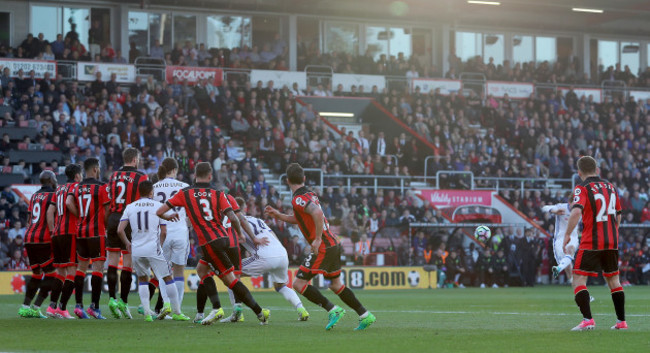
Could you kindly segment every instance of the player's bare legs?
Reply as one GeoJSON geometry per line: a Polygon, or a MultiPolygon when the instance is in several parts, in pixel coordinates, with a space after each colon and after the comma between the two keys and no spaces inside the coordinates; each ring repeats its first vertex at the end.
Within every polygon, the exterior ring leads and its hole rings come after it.
{"type": "Polygon", "coordinates": [[[623,289],[621,285],[619,275],[610,276],[604,275],[605,278],[610,289],[613,302],[617,318],[617,323],[610,329],[628,329],[625,319],[625,297],[623,289]]]}
{"type": "Polygon", "coordinates": [[[83,308],[83,300],[84,284],[86,273],[89,267],[89,262],[87,259],[83,259],[79,258],[77,269],[75,273],[74,284],[74,288],[76,304],[74,312],[80,319],[89,319],[83,308]]]}

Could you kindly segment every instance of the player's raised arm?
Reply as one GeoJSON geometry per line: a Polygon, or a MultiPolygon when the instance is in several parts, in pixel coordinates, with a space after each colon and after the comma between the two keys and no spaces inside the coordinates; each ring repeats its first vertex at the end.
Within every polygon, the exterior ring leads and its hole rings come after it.
{"type": "Polygon", "coordinates": [[[305,212],[311,216],[313,220],[315,228],[314,240],[311,245],[314,254],[318,253],[318,248],[320,247],[322,240],[322,235],[324,226],[324,222],[325,218],[321,208],[317,205],[313,203],[309,203],[305,208],[305,212]]]}
{"type": "Polygon", "coordinates": [[[298,222],[295,216],[296,215],[289,215],[282,213],[276,209],[271,206],[267,205],[265,209],[265,214],[266,214],[276,219],[292,224],[297,224],[298,222]]]}

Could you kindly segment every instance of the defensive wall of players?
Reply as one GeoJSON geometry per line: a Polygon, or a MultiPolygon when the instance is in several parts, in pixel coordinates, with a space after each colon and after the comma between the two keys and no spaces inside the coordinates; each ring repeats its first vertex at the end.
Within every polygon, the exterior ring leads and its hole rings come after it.
{"type": "MultiPolygon", "coordinates": [[[[428,271],[421,267],[344,267],[341,278],[346,285],[353,289],[378,290],[409,289],[419,289],[436,288],[437,280],[436,270],[428,271]]],[[[31,275],[31,271],[9,271],[0,273],[0,295],[13,294],[24,294],[25,286],[31,275]]],[[[253,291],[273,291],[273,284],[269,282],[265,275],[258,277],[243,277],[242,282],[253,291]]],[[[185,269],[185,276],[186,280],[185,287],[185,292],[195,292],[198,286],[199,278],[194,269],[185,269]]],[[[326,289],[327,285],[322,276],[317,276],[313,281],[314,285],[321,289],[326,289]]],[[[292,281],[298,269],[290,267],[288,287],[292,285],[292,281]]],[[[228,289],[218,280],[217,287],[220,292],[225,293],[228,289]]],[[[90,273],[88,273],[85,285],[85,290],[90,293],[90,273]]],[[[131,292],[138,292],[137,280],[133,278],[131,292]]],[[[108,291],[106,276],[104,276],[104,292],[108,291]]]]}

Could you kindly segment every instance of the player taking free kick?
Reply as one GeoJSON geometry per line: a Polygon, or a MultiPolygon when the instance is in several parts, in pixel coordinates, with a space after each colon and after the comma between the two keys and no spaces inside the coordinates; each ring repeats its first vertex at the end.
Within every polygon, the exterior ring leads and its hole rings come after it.
{"type": "Polygon", "coordinates": [[[301,231],[307,241],[311,244],[312,252],[303,262],[293,283],[293,288],[312,302],[326,309],[330,315],[326,330],[333,328],[345,314],[345,310],[333,304],[315,287],[310,284],[311,279],[320,273],[331,282],[329,288],[340,297],[343,302],[356,311],[360,318],[360,322],[356,330],[363,330],[376,321],[375,316],[364,308],[352,291],[343,284],[340,279],[341,269],[341,245],[337,236],[330,231],[328,222],[323,213],[317,195],[306,188],[304,171],[300,165],[293,163],[287,167],[287,183],[293,194],[292,204],[294,215],[287,215],[282,213],[270,206],[266,207],[265,212],[275,218],[291,224],[298,224],[301,231]]]}

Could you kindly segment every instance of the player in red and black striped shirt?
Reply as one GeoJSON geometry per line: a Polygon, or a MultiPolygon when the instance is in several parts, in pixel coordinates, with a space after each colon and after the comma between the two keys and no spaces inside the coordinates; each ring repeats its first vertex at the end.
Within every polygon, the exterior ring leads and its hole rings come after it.
{"type": "MultiPolygon", "coordinates": [[[[234,275],[234,268],[226,252],[229,246],[228,232],[223,225],[223,218],[227,216],[238,235],[242,233],[239,220],[236,216],[224,193],[213,189],[210,184],[213,176],[213,171],[210,163],[202,162],[195,167],[196,184],[183,189],[177,193],[162,206],[157,212],[158,216],[169,221],[174,220],[179,216],[176,212],[166,216],[167,212],[175,207],[184,207],[198,237],[204,260],[211,265],[225,285],[232,290],[238,298],[255,312],[262,323],[266,323],[270,314],[269,310],[261,308],[253,298],[250,292],[234,275]]],[[[207,267],[202,267],[201,272],[197,271],[198,275],[202,278],[208,296],[213,304],[213,310],[201,323],[207,325],[223,317],[224,313],[219,301],[215,282],[209,274],[207,267]]]]}
{"type": "MultiPolygon", "coordinates": [[[[88,158],[84,162],[85,179],[77,185],[72,202],[68,203],[68,209],[79,217],[79,225],[77,237],[77,252],[79,268],[82,272],[75,277],[75,290],[78,294],[83,292],[83,279],[90,260],[92,260],[92,271],[91,285],[92,289],[91,304],[87,310],[88,314],[98,319],[104,319],[99,308],[103,275],[103,270],[106,259],[105,241],[106,237],[105,223],[107,218],[109,201],[108,186],[99,181],[100,171],[99,161],[95,158],[88,158]]],[[[77,297],[78,307],[74,309],[76,314],[82,318],[83,310],[78,310],[81,298],[77,297]]]]}
{"type": "Polygon", "coordinates": [[[268,205],[265,210],[266,214],[285,222],[298,225],[305,238],[311,246],[312,252],[303,262],[293,283],[293,288],[314,303],[326,309],[329,313],[329,322],[325,329],[329,330],[335,326],[345,313],[343,309],[333,304],[315,287],[310,284],[311,279],[320,273],[331,282],[329,288],[340,297],[342,301],[355,310],[360,317],[360,323],[356,330],[363,330],[376,321],[374,315],[365,309],[351,290],[342,283],[340,278],[341,268],[341,246],[337,236],[329,228],[329,224],[322,211],[317,195],[306,188],[304,171],[300,165],[294,163],[289,165],[286,172],[287,176],[287,183],[293,194],[292,204],[293,208],[293,215],[287,215],[282,213],[268,205]]]}
{"type": "MultiPolygon", "coordinates": [[[[109,188],[110,204],[110,212],[107,223],[107,240],[108,260],[107,278],[109,294],[109,308],[115,318],[132,318],[127,304],[132,280],[132,261],[130,253],[126,249],[124,244],[120,239],[117,232],[124,208],[139,198],[138,188],[141,182],[149,179],[145,174],[137,170],[140,154],[136,148],[126,148],[122,154],[124,164],[122,168],[112,174],[108,183],[109,188]],[[121,295],[119,300],[116,299],[117,283],[118,277],[117,272],[120,259],[120,253],[124,256],[120,278],[121,295]]],[[[125,232],[129,242],[131,239],[131,228],[128,224],[125,232]]]]}
{"type": "Polygon", "coordinates": [[[611,329],[627,329],[624,306],[625,296],[619,279],[618,258],[618,229],[621,219],[621,207],[615,187],[598,176],[598,170],[596,160],[589,156],[584,156],[577,161],[578,173],[583,182],[574,189],[574,196],[572,209],[565,235],[564,247],[570,242],[570,236],[582,216],[583,226],[582,236],[573,271],[573,284],[575,299],[583,316],[583,321],[572,330],[576,331],[589,330],[595,328],[595,323],[592,316],[590,306],[590,296],[586,286],[588,276],[596,276],[602,271],[611,291],[612,298],[618,321],[611,329]]]}
{"type": "Polygon", "coordinates": [[[77,270],[76,257],[76,238],[78,231],[78,218],[67,209],[66,205],[67,199],[71,197],[71,202],[74,202],[74,193],[77,185],[82,179],[82,172],[81,167],[77,164],[71,164],[66,167],[65,172],[68,183],[58,186],[56,190],[56,214],[54,230],[52,234],[52,244],[54,260],[54,265],[57,269],[58,273],[58,282],[52,292],[52,302],[50,305],[57,317],[69,319],[73,318],[67,311],[67,303],[73,292],[75,276],[77,270]],[[56,306],[58,300],[58,308],[56,306]]]}
{"type": "Polygon", "coordinates": [[[54,221],[56,209],[55,200],[55,189],[57,185],[56,175],[50,171],[43,171],[39,177],[42,186],[31,198],[28,209],[29,215],[28,225],[25,234],[25,246],[33,274],[26,288],[24,303],[19,310],[19,316],[27,317],[45,318],[40,311],[40,306],[50,292],[56,281],[52,255],[51,232],[54,227],[54,221]],[[35,302],[34,307],[30,307],[32,300],[40,288],[39,295],[35,302]]]}

